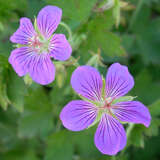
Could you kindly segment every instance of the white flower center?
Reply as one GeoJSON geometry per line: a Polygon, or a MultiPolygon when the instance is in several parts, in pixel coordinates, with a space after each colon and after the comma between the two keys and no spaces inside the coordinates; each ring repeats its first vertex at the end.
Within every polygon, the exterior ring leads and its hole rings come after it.
{"type": "Polygon", "coordinates": [[[34,51],[38,53],[39,54],[45,53],[49,53],[49,45],[50,41],[49,40],[44,38],[45,37],[41,37],[37,34],[33,36],[29,41],[29,46],[34,49],[34,51]]]}
{"type": "Polygon", "coordinates": [[[109,98],[105,99],[101,107],[98,108],[102,111],[102,112],[107,113],[111,115],[112,115],[112,109],[111,108],[112,104],[111,104],[113,100],[111,97],[107,97],[109,98]]]}

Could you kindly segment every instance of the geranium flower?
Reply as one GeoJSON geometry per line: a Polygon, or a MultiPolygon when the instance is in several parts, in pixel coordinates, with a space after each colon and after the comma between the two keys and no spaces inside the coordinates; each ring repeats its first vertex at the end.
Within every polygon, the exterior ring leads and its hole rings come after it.
{"type": "Polygon", "coordinates": [[[106,76],[105,87],[101,76],[98,71],[94,68],[89,66],[81,66],[76,69],[73,73],[71,80],[71,84],[74,90],[83,97],[84,100],[75,100],[68,103],[63,109],[60,114],[60,118],[64,126],[68,129],[74,131],[80,131],[89,127],[99,120],[99,124],[95,134],[94,141],[96,146],[102,154],[114,155],[125,147],[126,143],[126,134],[121,122],[141,123],[147,127],[149,126],[151,118],[150,114],[147,108],[141,102],[137,101],[119,101],[123,99],[122,97],[129,92],[134,85],[134,81],[126,66],[121,65],[118,63],[113,63],[110,67],[106,76]]]}
{"type": "Polygon", "coordinates": [[[72,50],[70,45],[66,39],[65,35],[61,34],[56,34],[52,35],[53,33],[56,29],[61,20],[62,10],[59,8],[55,6],[46,6],[40,11],[36,20],[36,24],[34,28],[30,19],[26,18],[21,18],[20,21],[20,26],[17,30],[10,38],[11,42],[20,44],[22,46],[12,51],[10,56],[9,59],[10,64],[11,64],[15,71],[19,76],[23,76],[27,74],[29,74],[34,81],[43,85],[49,84],[50,83],[54,80],[55,76],[55,68],[51,60],[52,57],[56,60],[64,61],[68,59],[70,57],[72,50]]]}

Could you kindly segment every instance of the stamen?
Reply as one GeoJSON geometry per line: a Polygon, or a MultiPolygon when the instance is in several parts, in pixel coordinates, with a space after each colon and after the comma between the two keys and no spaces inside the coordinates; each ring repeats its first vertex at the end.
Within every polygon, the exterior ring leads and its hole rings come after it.
{"type": "Polygon", "coordinates": [[[111,108],[112,99],[111,98],[107,98],[109,99],[106,99],[104,105],[100,107],[99,106],[99,110],[103,111],[103,112],[108,114],[111,115],[112,115],[111,108]]]}
{"type": "Polygon", "coordinates": [[[44,53],[48,53],[49,52],[48,49],[49,45],[49,41],[44,38],[43,40],[41,37],[41,40],[38,34],[34,35],[29,41],[29,46],[33,48],[35,51],[36,52],[39,54],[44,53]]]}

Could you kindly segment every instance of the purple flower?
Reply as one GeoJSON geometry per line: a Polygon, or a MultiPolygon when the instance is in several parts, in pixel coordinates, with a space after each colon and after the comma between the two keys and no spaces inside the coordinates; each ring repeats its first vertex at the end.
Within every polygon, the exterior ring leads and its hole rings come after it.
{"type": "Polygon", "coordinates": [[[14,34],[10,37],[11,42],[20,44],[22,46],[12,51],[10,56],[9,59],[10,64],[11,64],[15,71],[19,76],[23,76],[27,74],[29,74],[35,82],[45,85],[50,83],[54,80],[55,76],[55,68],[51,60],[51,58],[53,58],[57,60],[64,61],[68,59],[70,57],[72,50],[70,45],[66,39],[65,35],[61,34],[56,34],[52,35],[53,33],[56,29],[61,20],[62,11],[60,8],[53,6],[46,6],[40,11],[36,20],[37,21],[35,30],[30,19],[26,18],[21,18],[20,21],[20,26],[14,34]]]}
{"type": "Polygon", "coordinates": [[[64,126],[68,129],[74,131],[79,131],[87,128],[94,124],[98,120],[96,119],[100,120],[98,127],[95,134],[94,141],[96,146],[103,154],[114,155],[125,147],[126,143],[126,134],[121,122],[141,123],[147,127],[149,126],[151,119],[150,113],[147,108],[141,102],[135,101],[120,101],[120,97],[124,98],[123,96],[129,92],[132,88],[134,86],[134,82],[133,78],[129,72],[127,67],[119,64],[120,63],[113,63],[110,67],[106,76],[105,87],[103,81],[100,74],[95,68],[88,66],[82,66],[77,68],[73,73],[71,80],[71,84],[74,90],[86,100],[75,100],[68,103],[63,109],[60,114],[60,118],[64,126]]]}

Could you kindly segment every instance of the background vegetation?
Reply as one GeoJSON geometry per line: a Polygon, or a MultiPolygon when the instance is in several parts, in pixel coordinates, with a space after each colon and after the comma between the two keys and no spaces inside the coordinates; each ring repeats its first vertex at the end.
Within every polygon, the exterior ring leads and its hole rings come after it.
{"type": "Polygon", "coordinates": [[[108,160],[112,159],[125,160],[139,160],[143,159],[148,160],[156,160],[160,159],[160,134],[159,130],[160,122],[160,0],[116,0],[112,7],[112,0],[16,0],[0,0],[0,108],[0,160],[108,160]],[[146,128],[141,125],[136,125],[130,130],[127,147],[115,157],[103,155],[98,151],[94,145],[93,139],[96,126],[81,132],[72,132],[64,129],[59,118],[59,114],[62,108],[71,100],[78,98],[71,87],[70,82],[71,74],[78,64],[83,65],[88,64],[97,67],[104,76],[108,66],[117,61],[128,66],[130,71],[135,79],[135,87],[130,93],[145,104],[150,110],[152,117],[152,122],[149,128],[146,128]],[[56,62],[56,78],[54,82],[47,86],[42,86],[33,82],[31,85],[22,78],[18,77],[8,62],[8,58],[14,47],[9,40],[10,35],[19,27],[19,18],[24,16],[32,19],[36,16],[40,9],[49,4],[58,6],[63,9],[63,20],[70,28],[73,36],[69,36],[67,30],[63,26],[59,26],[57,32],[66,34],[73,48],[72,58],[66,62],[56,62]]]}

